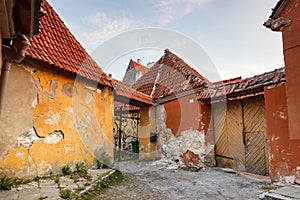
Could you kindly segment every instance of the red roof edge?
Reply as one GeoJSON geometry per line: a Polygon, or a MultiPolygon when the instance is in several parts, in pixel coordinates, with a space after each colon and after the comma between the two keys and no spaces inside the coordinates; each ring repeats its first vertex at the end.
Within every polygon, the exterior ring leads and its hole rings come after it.
{"type": "Polygon", "coordinates": [[[281,82],[285,82],[285,70],[284,68],[280,68],[272,71],[263,73],[264,74],[255,75],[255,76],[243,79],[232,79],[232,82],[228,81],[225,85],[220,85],[220,84],[215,87],[208,88],[204,88],[202,91],[197,94],[200,100],[205,100],[213,98],[218,98],[224,96],[243,93],[249,94],[253,94],[250,92],[254,91],[258,92],[258,90],[263,90],[263,87],[270,85],[273,85],[281,82]]]}
{"type": "Polygon", "coordinates": [[[129,102],[134,101],[141,105],[154,105],[153,99],[150,96],[138,91],[131,88],[130,85],[127,84],[123,82],[119,81],[115,79],[112,79],[112,83],[116,97],[124,100],[125,99],[127,104],[133,105],[133,104],[129,102]]]}

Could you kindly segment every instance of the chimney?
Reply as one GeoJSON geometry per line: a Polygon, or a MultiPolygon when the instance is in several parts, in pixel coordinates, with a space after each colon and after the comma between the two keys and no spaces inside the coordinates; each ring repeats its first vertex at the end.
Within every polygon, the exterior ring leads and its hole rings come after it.
{"type": "Polygon", "coordinates": [[[141,59],[137,59],[137,63],[141,64],[142,60],[141,59]]]}

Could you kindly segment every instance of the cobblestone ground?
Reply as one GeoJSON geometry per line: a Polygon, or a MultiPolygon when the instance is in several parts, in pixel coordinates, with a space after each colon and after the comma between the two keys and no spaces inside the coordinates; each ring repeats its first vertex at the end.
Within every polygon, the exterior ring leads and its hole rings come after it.
{"type": "Polygon", "coordinates": [[[120,169],[126,176],[125,181],[118,185],[112,186],[95,199],[116,199],[114,200],[123,199],[167,200],[186,199],[192,200],[205,199],[259,199],[257,196],[263,192],[262,186],[271,183],[265,178],[259,178],[256,176],[246,176],[236,173],[228,173],[216,168],[212,168],[195,172],[179,169],[172,168],[159,164],[159,162],[131,161],[125,161],[118,164],[120,169]]]}

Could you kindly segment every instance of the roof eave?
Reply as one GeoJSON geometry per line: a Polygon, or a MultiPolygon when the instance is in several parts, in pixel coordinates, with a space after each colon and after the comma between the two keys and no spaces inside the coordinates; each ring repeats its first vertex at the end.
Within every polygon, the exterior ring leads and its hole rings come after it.
{"type": "Polygon", "coordinates": [[[273,11],[269,18],[263,25],[268,28],[269,28],[273,31],[281,31],[283,27],[284,27],[290,24],[290,21],[291,20],[280,17],[281,12],[283,11],[287,4],[289,0],[280,0],[276,5],[274,9],[272,9],[273,11]]]}
{"type": "Polygon", "coordinates": [[[277,19],[280,15],[283,10],[287,4],[289,0],[282,0],[278,2],[278,3],[273,10],[273,11],[270,17],[268,18],[273,19],[277,19]]]}

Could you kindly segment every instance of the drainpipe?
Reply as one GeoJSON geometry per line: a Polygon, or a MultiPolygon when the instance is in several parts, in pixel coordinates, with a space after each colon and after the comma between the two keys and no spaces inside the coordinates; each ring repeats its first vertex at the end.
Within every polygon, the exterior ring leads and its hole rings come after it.
{"type": "Polygon", "coordinates": [[[2,49],[3,65],[1,70],[0,83],[0,117],[1,117],[3,109],[4,96],[8,79],[9,78],[9,74],[12,62],[20,63],[24,58],[26,49],[30,46],[30,42],[29,41],[26,37],[25,35],[18,35],[20,36],[15,39],[14,39],[11,46],[6,46],[2,45],[2,49]]]}
{"type": "Polygon", "coordinates": [[[1,71],[0,84],[0,115],[2,115],[3,106],[5,90],[7,81],[9,76],[9,72],[11,67],[11,63],[5,60],[2,67],[1,71]]]}

